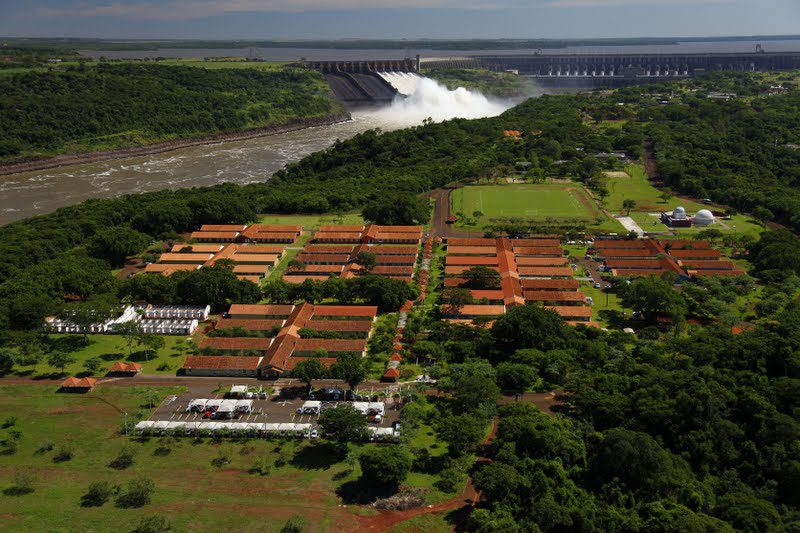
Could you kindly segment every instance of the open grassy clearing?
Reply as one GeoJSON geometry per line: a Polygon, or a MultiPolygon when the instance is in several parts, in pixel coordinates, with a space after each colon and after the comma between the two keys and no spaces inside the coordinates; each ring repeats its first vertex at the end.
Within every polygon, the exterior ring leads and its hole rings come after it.
{"type": "MultiPolygon", "coordinates": [[[[608,178],[608,184],[609,194],[606,198],[604,204],[609,211],[614,214],[626,214],[622,204],[627,198],[636,201],[636,206],[629,215],[646,231],[668,231],[673,230],[681,236],[691,236],[706,228],[695,227],[691,228],[668,228],[660,222],[658,217],[651,214],[669,211],[678,206],[683,206],[690,215],[702,209],[713,209],[714,207],[694,201],[674,197],[665,201],[660,197],[662,192],[651,184],[647,177],[643,165],[639,164],[626,165],[625,170],[630,178],[612,177],[608,178]]],[[[711,227],[726,232],[746,234],[756,236],[764,229],[759,223],[750,217],[740,214],[732,216],[730,220],[721,220],[711,227]]]]}
{"type": "Polygon", "coordinates": [[[459,218],[456,226],[474,229],[481,229],[501,219],[518,219],[538,222],[555,221],[581,221],[587,223],[595,223],[598,218],[604,216],[580,184],[572,183],[537,184],[474,185],[461,188],[451,192],[451,212],[456,214],[459,218]]]}
{"type": "MultiPolygon", "coordinates": [[[[88,359],[99,358],[103,363],[97,375],[103,376],[114,361],[133,361],[141,363],[143,373],[160,374],[174,374],[181,365],[187,352],[186,336],[163,336],[166,345],[148,357],[141,346],[133,345],[131,355],[125,338],[119,335],[104,335],[98,334],[88,335],[89,345],[85,344],[82,335],[52,334],[50,338],[54,349],[68,353],[76,361],[65,367],[65,373],[73,375],[87,372],[83,366],[88,359]]],[[[19,374],[33,377],[60,374],[60,369],[50,366],[45,358],[35,366],[16,366],[15,371],[19,374]]]]}
{"type": "MultiPolygon", "coordinates": [[[[0,496],[0,512],[6,529],[17,531],[106,531],[112,523],[115,530],[131,531],[142,517],[157,514],[169,517],[175,531],[213,531],[230,529],[277,532],[292,514],[304,515],[308,532],[355,529],[357,517],[375,514],[371,509],[341,506],[336,490],[361,476],[357,463],[353,468],[326,443],[252,439],[219,442],[181,438],[168,443],[162,438],[128,438],[118,432],[125,415],[147,414],[146,397],[155,391],[163,397],[180,391],[174,388],[100,387],[86,395],[58,394],[52,386],[0,385],[0,400],[6,412],[19,417],[13,426],[0,430],[0,438],[6,439],[11,431],[21,432],[15,454],[0,455],[0,491],[10,487],[18,470],[29,472],[35,477],[33,493],[0,496]],[[106,481],[116,486],[138,476],[145,476],[156,484],[151,503],[137,510],[118,507],[112,499],[100,507],[81,507],[81,498],[93,481],[106,481]],[[133,465],[121,470],[108,466],[127,444],[134,453],[133,465]],[[64,444],[72,450],[72,459],[54,462],[55,454],[64,444]],[[258,460],[270,467],[265,477],[248,472],[258,460]],[[212,460],[224,455],[231,462],[221,467],[213,466],[212,460]],[[44,442],[52,442],[53,450],[37,452],[44,442]],[[169,444],[169,453],[156,451],[164,444],[169,444]]],[[[435,476],[411,474],[406,485],[429,488],[428,503],[435,503],[452,497],[432,487],[435,476]]],[[[428,448],[433,457],[444,453],[445,447],[435,441],[430,427],[422,427],[411,446],[428,448]]],[[[350,453],[357,454],[369,445],[350,445],[350,453]]]]}
{"type": "Polygon", "coordinates": [[[279,225],[302,225],[306,230],[313,229],[317,229],[322,225],[360,225],[365,223],[360,214],[356,213],[346,213],[348,214],[294,215],[270,214],[263,214],[259,216],[258,223],[262,224],[279,225]]]}

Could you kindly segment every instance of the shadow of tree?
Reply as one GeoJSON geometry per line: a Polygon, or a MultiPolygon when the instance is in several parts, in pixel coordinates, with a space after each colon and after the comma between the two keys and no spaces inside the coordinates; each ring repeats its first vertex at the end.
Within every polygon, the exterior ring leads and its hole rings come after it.
{"type": "Polygon", "coordinates": [[[334,465],[341,462],[346,457],[347,451],[346,447],[331,443],[326,442],[300,447],[295,453],[291,461],[292,466],[303,470],[320,469],[326,470],[334,465]]]}

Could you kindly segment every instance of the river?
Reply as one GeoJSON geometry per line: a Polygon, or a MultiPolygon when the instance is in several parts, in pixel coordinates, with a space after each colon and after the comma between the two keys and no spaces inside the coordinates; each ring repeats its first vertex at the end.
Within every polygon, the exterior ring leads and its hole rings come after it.
{"type": "Polygon", "coordinates": [[[327,148],[338,139],[344,140],[358,133],[375,128],[388,131],[420,124],[427,116],[439,121],[454,117],[474,118],[497,115],[512,105],[511,101],[489,101],[478,93],[470,93],[462,89],[453,92],[431,82],[410,98],[397,100],[389,106],[352,110],[352,121],[247,140],[189,147],[167,152],[0,176],[0,224],[51,211],[89,199],[165,189],[208,186],[224,182],[243,184],[267,180],[275,171],[311,153],[327,148]]]}

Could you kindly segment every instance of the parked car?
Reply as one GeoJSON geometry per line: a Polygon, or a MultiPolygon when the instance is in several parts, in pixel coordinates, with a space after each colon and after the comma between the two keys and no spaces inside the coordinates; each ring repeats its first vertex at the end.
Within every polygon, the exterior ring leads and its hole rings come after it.
{"type": "Polygon", "coordinates": [[[303,409],[302,407],[298,407],[295,412],[297,413],[295,414],[303,414],[303,409]]]}
{"type": "Polygon", "coordinates": [[[258,396],[259,398],[264,400],[268,399],[268,395],[267,392],[261,391],[258,396]]]}
{"type": "Polygon", "coordinates": [[[601,289],[602,287],[602,286],[599,282],[595,282],[593,285],[593,287],[597,289],[601,289]]]}
{"type": "Polygon", "coordinates": [[[310,432],[310,438],[313,439],[317,439],[318,437],[318,431],[315,429],[310,432]]]}

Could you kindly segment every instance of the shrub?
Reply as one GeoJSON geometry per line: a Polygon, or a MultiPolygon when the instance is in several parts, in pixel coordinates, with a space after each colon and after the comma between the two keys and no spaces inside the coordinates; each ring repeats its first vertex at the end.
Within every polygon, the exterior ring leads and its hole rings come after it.
{"type": "Polygon", "coordinates": [[[142,518],[137,526],[133,531],[133,533],[159,533],[169,531],[171,530],[171,525],[168,519],[160,515],[154,515],[142,518]]]}
{"type": "Polygon", "coordinates": [[[152,495],[155,489],[154,483],[151,479],[144,477],[138,477],[129,481],[124,491],[118,497],[116,502],[119,507],[128,508],[136,508],[141,507],[150,503],[152,495]]]}
{"type": "Polygon", "coordinates": [[[107,481],[93,482],[88,488],[87,492],[81,497],[81,506],[86,507],[95,507],[104,505],[111,497],[114,492],[114,488],[107,481]]]}
{"type": "Polygon", "coordinates": [[[53,461],[58,463],[63,462],[69,461],[73,458],[74,452],[72,448],[69,444],[61,444],[53,457],[53,461]]]}
{"type": "Polygon", "coordinates": [[[35,453],[40,455],[53,450],[54,448],[54,443],[49,440],[45,440],[40,443],[35,453]]]}
{"type": "Polygon", "coordinates": [[[120,470],[125,469],[133,465],[134,461],[134,450],[128,446],[124,446],[120,451],[117,457],[110,462],[108,466],[115,469],[120,470]]]}
{"type": "Polygon", "coordinates": [[[289,518],[282,528],[281,527],[280,533],[303,533],[305,526],[305,520],[302,516],[298,515],[294,515],[289,518]]]}

